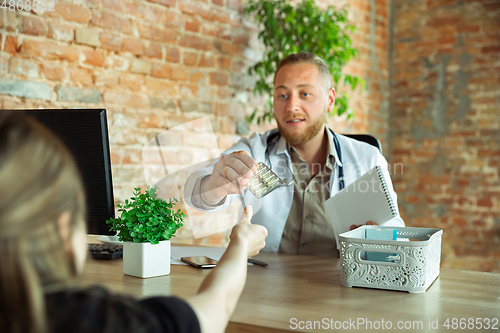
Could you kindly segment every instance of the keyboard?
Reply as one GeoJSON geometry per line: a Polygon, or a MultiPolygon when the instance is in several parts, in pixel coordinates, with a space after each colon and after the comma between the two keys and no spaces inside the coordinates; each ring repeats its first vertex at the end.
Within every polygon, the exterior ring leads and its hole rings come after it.
{"type": "Polygon", "coordinates": [[[123,245],[105,244],[88,244],[88,250],[91,255],[94,259],[103,260],[109,260],[123,257],[123,245]]]}

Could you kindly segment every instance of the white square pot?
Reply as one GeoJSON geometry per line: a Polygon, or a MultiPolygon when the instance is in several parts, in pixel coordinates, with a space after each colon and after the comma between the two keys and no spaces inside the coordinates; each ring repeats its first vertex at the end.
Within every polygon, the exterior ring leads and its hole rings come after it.
{"type": "Polygon", "coordinates": [[[166,275],[170,274],[170,255],[171,245],[170,241],[162,241],[157,244],[144,243],[124,242],[123,245],[123,274],[144,278],[166,275]]]}

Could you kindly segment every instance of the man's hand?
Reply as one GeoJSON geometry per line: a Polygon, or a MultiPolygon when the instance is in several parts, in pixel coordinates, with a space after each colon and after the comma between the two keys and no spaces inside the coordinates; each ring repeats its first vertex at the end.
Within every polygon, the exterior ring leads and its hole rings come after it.
{"type": "Polygon", "coordinates": [[[240,245],[246,247],[247,256],[250,257],[258,254],[261,249],[265,246],[265,239],[268,233],[267,229],[260,225],[254,225],[250,223],[251,218],[253,213],[252,207],[249,205],[246,206],[241,218],[237,225],[234,226],[231,232],[230,239],[230,245],[240,245]]]}
{"type": "Polygon", "coordinates": [[[253,176],[253,172],[257,170],[257,164],[250,154],[245,151],[238,151],[227,155],[223,155],[219,161],[214,165],[214,169],[209,179],[204,182],[202,190],[207,198],[220,201],[224,197],[229,194],[237,194],[241,192],[249,179],[253,176]]]}
{"type": "MultiPolygon", "coordinates": [[[[350,226],[350,230],[353,230],[363,225],[356,225],[354,224],[350,226]]],[[[378,225],[377,223],[370,221],[369,221],[365,224],[368,225],[378,225]]]]}

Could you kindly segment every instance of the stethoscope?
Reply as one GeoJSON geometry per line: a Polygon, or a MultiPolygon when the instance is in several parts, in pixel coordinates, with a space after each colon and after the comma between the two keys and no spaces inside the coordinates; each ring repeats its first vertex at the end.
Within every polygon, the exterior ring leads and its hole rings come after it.
{"type": "MultiPolygon", "coordinates": [[[[338,167],[339,179],[339,191],[345,187],[344,174],[342,164],[342,158],[340,145],[337,137],[335,133],[329,128],[332,134],[334,144],[338,159],[338,164],[337,162],[338,167]]],[[[271,161],[269,156],[271,148],[276,144],[277,144],[281,136],[280,132],[277,129],[276,132],[269,135],[266,141],[267,145],[265,153],[266,165],[267,163],[272,171],[272,166],[271,161]]]]}

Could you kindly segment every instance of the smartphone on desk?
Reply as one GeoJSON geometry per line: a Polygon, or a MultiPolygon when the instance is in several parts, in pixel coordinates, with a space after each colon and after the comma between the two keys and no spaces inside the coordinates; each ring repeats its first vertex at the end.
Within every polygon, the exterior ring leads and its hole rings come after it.
{"type": "Polygon", "coordinates": [[[194,267],[199,268],[212,268],[216,266],[218,262],[218,261],[205,256],[194,256],[192,257],[181,257],[181,261],[185,262],[194,267]]]}

